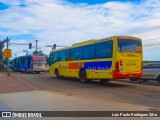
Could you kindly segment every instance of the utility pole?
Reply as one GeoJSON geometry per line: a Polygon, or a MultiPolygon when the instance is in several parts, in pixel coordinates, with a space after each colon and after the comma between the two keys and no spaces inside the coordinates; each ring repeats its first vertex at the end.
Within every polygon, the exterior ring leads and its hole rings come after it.
{"type": "MultiPolygon", "coordinates": [[[[9,63],[9,58],[7,58],[7,75],[10,76],[9,63]]],[[[9,49],[9,40],[11,40],[7,37],[6,39],[7,43],[7,49],[9,49]]]]}
{"type": "Polygon", "coordinates": [[[37,39],[36,41],[36,55],[38,53],[37,49],[38,49],[37,45],[38,41],[37,39]]]}

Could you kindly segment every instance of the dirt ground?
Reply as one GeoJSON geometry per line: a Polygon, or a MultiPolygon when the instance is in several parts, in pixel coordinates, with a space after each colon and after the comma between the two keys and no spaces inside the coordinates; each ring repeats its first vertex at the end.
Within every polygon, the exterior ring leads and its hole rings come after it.
{"type": "Polygon", "coordinates": [[[37,88],[36,88],[30,84],[26,83],[28,82],[23,81],[13,74],[12,74],[9,76],[8,77],[6,72],[0,72],[0,93],[4,93],[17,92],[28,91],[37,90],[37,88]]]}
{"type": "Polygon", "coordinates": [[[111,81],[107,84],[106,85],[102,85],[98,82],[93,82],[89,84],[84,84],[75,79],[67,79],[69,78],[58,79],[48,73],[43,73],[37,74],[13,72],[11,72],[11,76],[7,76],[7,73],[4,73],[0,72],[0,94],[7,93],[12,93],[28,91],[42,90],[48,91],[55,92],[58,94],[66,94],[70,96],[78,96],[86,98],[99,100],[104,101],[108,100],[112,103],[117,102],[115,101],[136,105],[141,105],[151,107],[151,109],[155,109],[156,110],[160,108],[160,88],[159,84],[145,84],[133,82],[129,82],[129,80],[122,81],[116,80],[111,81]]]}

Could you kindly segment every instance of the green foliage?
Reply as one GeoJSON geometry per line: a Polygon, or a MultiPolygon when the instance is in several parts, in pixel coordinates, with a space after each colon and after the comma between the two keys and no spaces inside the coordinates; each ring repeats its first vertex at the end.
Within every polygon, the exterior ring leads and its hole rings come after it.
{"type": "Polygon", "coordinates": [[[36,55],[44,55],[42,51],[41,50],[39,51],[35,51],[31,54],[36,55]]]}
{"type": "Polygon", "coordinates": [[[160,61],[143,61],[143,64],[151,63],[160,62],[160,61]]]}
{"type": "Polygon", "coordinates": [[[47,64],[49,64],[49,58],[50,57],[46,56],[47,64]]]}
{"type": "Polygon", "coordinates": [[[1,72],[7,72],[7,69],[3,69],[1,70],[0,71],[1,72]]]}
{"type": "Polygon", "coordinates": [[[6,57],[3,61],[4,64],[7,64],[7,59],[6,57]]]}

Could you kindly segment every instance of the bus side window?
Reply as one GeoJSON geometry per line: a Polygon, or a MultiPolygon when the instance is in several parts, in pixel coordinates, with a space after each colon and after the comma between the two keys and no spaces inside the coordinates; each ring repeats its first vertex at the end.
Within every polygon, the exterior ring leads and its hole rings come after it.
{"type": "Polygon", "coordinates": [[[107,41],[96,44],[96,58],[112,58],[113,50],[113,41],[111,40],[109,41],[107,41]]]}
{"type": "Polygon", "coordinates": [[[49,58],[49,66],[53,64],[53,53],[50,53],[49,58]]]}
{"type": "Polygon", "coordinates": [[[59,52],[55,52],[53,56],[53,63],[54,63],[58,61],[59,61],[59,52]]]}
{"type": "Polygon", "coordinates": [[[65,51],[61,51],[60,54],[59,60],[61,61],[65,61],[66,56],[65,51]]]}
{"type": "Polygon", "coordinates": [[[84,59],[95,59],[95,45],[86,45],[88,46],[84,46],[84,59]]]}
{"type": "Polygon", "coordinates": [[[72,49],[72,53],[71,51],[73,58],[73,60],[82,60],[83,58],[83,47],[80,47],[72,49]]]}
{"type": "Polygon", "coordinates": [[[66,50],[65,53],[66,54],[65,59],[67,61],[71,61],[72,59],[71,51],[70,50],[66,50]]]}

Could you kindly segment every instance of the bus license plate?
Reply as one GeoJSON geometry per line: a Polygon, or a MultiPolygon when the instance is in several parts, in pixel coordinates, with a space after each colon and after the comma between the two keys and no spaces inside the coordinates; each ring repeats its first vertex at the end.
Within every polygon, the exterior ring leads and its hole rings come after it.
{"type": "Polygon", "coordinates": [[[134,76],[136,75],[133,74],[129,75],[129,77],[136,77],[134,76]]]}

